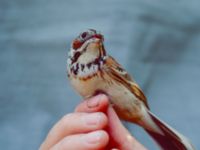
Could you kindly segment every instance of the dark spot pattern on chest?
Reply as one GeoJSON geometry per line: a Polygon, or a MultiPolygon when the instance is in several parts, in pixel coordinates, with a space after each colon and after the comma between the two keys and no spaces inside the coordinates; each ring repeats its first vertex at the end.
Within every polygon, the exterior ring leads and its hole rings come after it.
{"type": "Polygon", "coordinates": [[[91,69],[92,66],[97,66],[98,70],[102,69],[101,68],[101,64],[105,63],[104,62],[104,59],[101,57],[99,57],[97,58],[91,62],[90,62],[86,64],[80,64],[78,63],[73,65],[70,70],[71,70],[71,71],[74,75],[78,75],[79,71],[79,70],[84,71],[85,68],[88,67],[86,68],[91,69]]]}
{"type": "Polygon", "coordinates": [[[71,73],[72,71],[74,75],[77,75],[79,70],[79,63],[77,63],[75,67],[74,65],[71,69],[71,73]]]}
{"type": "Polygon", "coordinates": [[[88,67],[88,68],[89,70],[92,65],[92,62],[89,63],[85,65],[88,67]]]}
{"type": "Polygon", "coordinates": [[[83,71],[85,67],[85,64],[81,64],[81,71],[83,71]]]}

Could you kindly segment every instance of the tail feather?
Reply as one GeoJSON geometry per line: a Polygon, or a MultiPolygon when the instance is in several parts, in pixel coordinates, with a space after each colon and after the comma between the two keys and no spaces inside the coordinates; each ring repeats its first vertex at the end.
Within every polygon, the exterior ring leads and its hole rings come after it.
{"type": "Polygon", "coordinates": [[[146,131],[155,141],[161,148],[161,149],[166,150],[195,150],[194,148],[188,139],[179,133],[175,130],[170,127],[170,126],[158,119],[155,115],[150,112],[148,112],[150,117],[157,127],[162,133],[162,134],[154,130],[146,129],[145,129],[146,131]]]}

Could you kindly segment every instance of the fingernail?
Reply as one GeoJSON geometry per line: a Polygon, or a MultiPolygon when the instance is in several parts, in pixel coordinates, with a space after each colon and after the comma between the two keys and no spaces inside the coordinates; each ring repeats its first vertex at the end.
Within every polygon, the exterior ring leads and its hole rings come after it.
{"type": "Polygon", "coordinates": [[[89,108],[98,107],[99,103],[103,96],[104,95],[98,95],[92,98],[87,101],[87,104],[89,108]]]}
{"type": "Polygon", "coordinates": [[[90,144],[95,144],[100,142],[100,140],[103,136],[103,132],[97,131],[95,132],[93,132],[86,135],[85,138],[86,142],[90,144]]]}
{"type": "Polygon", "coordinates": [[[88,116],[83,116],[83,118],[84,122],[88,125],[98,125],[101,121],[103,119],[101,114],[99,113],[95,113],[91,114],[86,115],[88,116]]]}

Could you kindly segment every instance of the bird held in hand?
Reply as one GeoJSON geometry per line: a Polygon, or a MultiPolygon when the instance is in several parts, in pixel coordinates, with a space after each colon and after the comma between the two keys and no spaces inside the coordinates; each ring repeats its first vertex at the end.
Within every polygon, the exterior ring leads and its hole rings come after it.
{"type": "Polygon", "coordinates": [[[98,93],[104,93],[108,96],[113,107],[120,118],[126,121],[130,122],[135,123],[144,128],[147,132],[163,150],[194,150],[194,148],[188,139],[155,116],[150,110],[145,96],[142,91],[137,84],[133,79],[125,70],[115,59],[108,55],[104,47],[104,39],[103,35],[92,29],[89,29],[78,36],[72,43],[67,62],[67,70],[69,79],[72,85],[79,94],[85,98],[91,97],[98,93]]]}

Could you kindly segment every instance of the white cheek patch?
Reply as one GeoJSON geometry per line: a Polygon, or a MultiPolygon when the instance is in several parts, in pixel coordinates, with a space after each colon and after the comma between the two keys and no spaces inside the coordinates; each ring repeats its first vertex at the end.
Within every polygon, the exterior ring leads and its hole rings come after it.
{"type": "Polygon", "coordinates": [[[68,54],[70,57],[73,57],[75,53],[75,50],[71,48],[68,54]]]}

